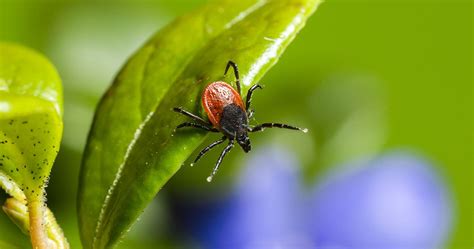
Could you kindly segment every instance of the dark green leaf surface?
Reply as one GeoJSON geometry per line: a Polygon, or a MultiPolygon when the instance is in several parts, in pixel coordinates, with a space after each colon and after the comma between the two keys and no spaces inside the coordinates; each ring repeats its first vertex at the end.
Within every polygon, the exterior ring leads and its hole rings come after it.
{"type": "Polygon", "coordinates": [[[0,248],[5,249],[20,249],[21,247],[13,245],[10,244],[6,242],[0,241],[0,248]]]}
{"type": "MultiPolygon", "coordinates": [[[[266,71],[273,65],[304,24],[307,18],[313,13],[320,1],[316,0],[237,1],[227,0],[213,2],[194,12],[178,19],[156,35],[129,60],[99,104],[84,156],[81,172],[78,207],[82,240],[85,248],[107,248],[113,246],[130,227],[159,190],[173,175],[203,140],[206,133],[193,131],[173,133],[174,127],[186,119],[170,110],[179,105],[195,113],[201,113],[200,96],[203,88],[210,82],[222,79],[223,71],[228,60],[236,61],[240,68],[244,92],[261,78],[266,71]]],[[[225,80],[234,82],[233,76],[225,80]]]]}

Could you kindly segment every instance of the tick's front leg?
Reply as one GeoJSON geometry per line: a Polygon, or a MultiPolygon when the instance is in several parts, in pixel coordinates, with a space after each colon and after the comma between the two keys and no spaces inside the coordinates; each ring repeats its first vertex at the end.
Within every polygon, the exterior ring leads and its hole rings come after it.
{"type": "Polygon", "coordinates": [[[191,165],[192,166],[196,163],[197,163],[200,158],[206,153],[214,147],[224,142],[227,138],[226,136],[225,136],[221,138],[221,139],[214,142],[203,149],[200,152],[194,161],[191,165]]]}
{"type": "Polygon", "coordinates": [[[214,176],[218,170],[221,163],[226,154],[234,147],[234,140],[230,140],[229,143],[222,152],[219,157],[217,162],[211,174],[207,179],[208,182],[211,182],[214,176]]]}

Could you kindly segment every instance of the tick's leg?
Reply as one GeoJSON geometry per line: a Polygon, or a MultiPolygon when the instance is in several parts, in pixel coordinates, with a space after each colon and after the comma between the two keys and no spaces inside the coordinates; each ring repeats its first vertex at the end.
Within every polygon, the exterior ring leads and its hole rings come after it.
{"type": "Polygon", "coordinates": [[[227,138],[226,136],[225,136],[221,138],[221,139],[214,142],[206,147],[202,150],[200,152],[196,158],[191,165],[192,166],[196,163],[197,163],[200,158],[206,153],[214,147],[224,142],[227,138]]]}
{"type": "Polygon", "coordinates": [[[184,122],[176,127],[176,129],[182,128],[185,127],[192,127],[202,129],[208,131],[214,132],[218,132],[218,130],[213,127],[210,126],[197,123],[188,122],[184,122]]]}
{"type": "MultiPolygon", "coordinates": [[[[256,84],[252,86],[248,91],[246,98],[246,110],[248,113],[251,104],[251,100],[253,91],[257,89],[257,88],[262,89],[262,87],[260,85],[256,84]]],[[[249,117],[250,119],[250,114],[249,117]]]]}
{"type": "Polygon", "coordinates": [[[200,117],[183,109],[179,107],[175,107],[174,109],[173,107],[173,111],[180,113],[191,118],[204,124],[209,124],[209,123],[200,117]]]}
{"type": "Polygon", "coordinates": [[[220,155],[214,168],[211,174],[207,179],[208,182],[211,182],[219,167],[225,155],[233,148],[234,144],[234,140],[230,140],[228,145],[225,148],[220,155]]]}
{"type": "Polygon", "coordinates": [[[239,75],[239,71],[237,65],[232,61],[228,61],[224,74],[225,77],[230,66],[232,66],[236,80],[237,90],[240,95],[242,94],[241,91],[240,80],[239,75]]]}
{"type": "Polygon", "coordinates": [[[250,132],[257,132],[262,131],[266,128],[273,128],[273,127],[289,129],[294,130],[298,130],[306,133],[308,130],[305,128],[300,128],[293,126],[285,124],[277,123],[264,123],[248,129],[250,132]]]}

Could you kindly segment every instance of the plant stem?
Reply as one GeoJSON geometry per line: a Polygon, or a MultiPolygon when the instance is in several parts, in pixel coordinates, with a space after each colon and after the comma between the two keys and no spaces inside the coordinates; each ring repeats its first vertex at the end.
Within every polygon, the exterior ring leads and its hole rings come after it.
{"type": "Polygon", "coordinates": [[[48,249],[48,239],[44,225],[44,211],[43,202],[40,200],[31,200],[28,205],[30,221],[30,236],[32,244],[33,249],[48,249]]]}

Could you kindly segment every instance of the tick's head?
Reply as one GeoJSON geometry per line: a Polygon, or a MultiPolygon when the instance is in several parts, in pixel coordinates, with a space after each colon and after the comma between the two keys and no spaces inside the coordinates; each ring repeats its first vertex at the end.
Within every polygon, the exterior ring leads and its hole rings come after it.
{"type": "Polygon", "coordinates": [[[249,140],[248,133],[245,131],[244,131],[239,134],[238,133],[236,139],[238,143],[246,153],[250,151],[251,149],[250,138],[249,140]]]}

